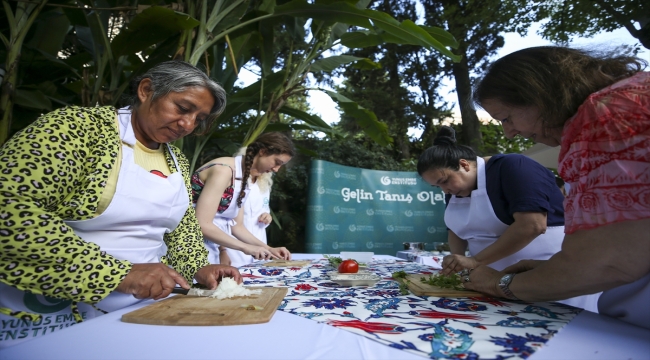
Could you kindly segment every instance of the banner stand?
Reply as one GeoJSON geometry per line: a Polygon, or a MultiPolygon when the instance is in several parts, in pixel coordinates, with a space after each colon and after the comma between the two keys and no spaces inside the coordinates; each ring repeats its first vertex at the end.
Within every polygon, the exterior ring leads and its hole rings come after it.
{"type": "Polygon", "coordinates": [[[424,182],[417,173],[370,170],[344,166],[320,160],[312,160],[309,181],[306,226],[306,252],[311,253],[338,253],[342,251],[371,251],[377,254],[396,256],[397,251],[404,250],[403,242],[422,242],[426,243],[447,242],[447,231],[444,221],[444,193],[439,189],[424,182]]]}

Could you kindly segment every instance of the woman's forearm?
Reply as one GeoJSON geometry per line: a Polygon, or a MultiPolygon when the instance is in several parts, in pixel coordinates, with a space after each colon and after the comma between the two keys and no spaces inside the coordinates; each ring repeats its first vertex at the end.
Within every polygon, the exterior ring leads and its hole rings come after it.
{"type": "Polygon", "coordinates": [[[208,224],[202,224],[201,227],[204,237],[210,241],[219,245],[224,246],[231,249],[245,252],[247,244],[231,236],[212,223],[208,224]]]}
{"type": "Polygon", "coordinates": [[[232,228],[232,232],[235,237],[245,243],[255,246],[260,246],[269,249],[269,246],[258,239],[239,222],[234,226],[232,228]]]}
{"type": "Polygon", "coordinates": [[[519,212],[514,214],[515,222],[509,226],[506,230],[494,243],[487,247],[477,254],[472,255],[478,262],[484,265],[488,265],[500,260],[521,250],[531,243],[537,237],[545,232],[546,228],[546,213],[519,212]]]}
{"type": "Polygon", "coordinates": [[[565,299],[576,296],[595,293],[636,281],[650,272],[650,236],[647,231],[650,227],[650,219],[612,224],[589,230],[582,230],[566,236],[561,251],[532,270],[517,274],[510,285],[510,290],[520,299],[530,301],[548,301],[565,299]]]}
{"type": "Polygon", "coordinates": [[[465,255],[465,253],[467,249],[467,241],[464,240],[457,236],[453,231],[449,230],[448,231],[448,243],[450,248],[450,252],[453,254],[465,255]]]}

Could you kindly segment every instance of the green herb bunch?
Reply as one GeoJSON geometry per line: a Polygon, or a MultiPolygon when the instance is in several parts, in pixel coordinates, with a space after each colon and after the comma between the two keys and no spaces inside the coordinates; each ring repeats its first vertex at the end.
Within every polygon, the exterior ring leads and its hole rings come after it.
{"type": "Polygon", "coordinates": [[[329,261],[330,265],[336,269],[338,269],[338,267],[342,262],[343,260],[339,257],[334,256],[330,256],[325,254],[324,257],[329,261]]]}
{"type": "Polygon", "coordinates": [[[421,278],[421,282],[427,284],[443,288],[459,290],[466,290],[463,286],[459,275],[457,274],[448,275],[437,274],[435,275],[430,275],[428,279],[424,277],[421,278]]]}
{"type": "Polygon", "coordinates": [[[410,281],[406,279],[407,273],[404,271],[398,271],[392,273],[392,278],[396,280],[399,285],[399,290],[402,295],[406,295],[410,294],[410,292],[408,288],[408,283],[410,283],[410,281]]]}

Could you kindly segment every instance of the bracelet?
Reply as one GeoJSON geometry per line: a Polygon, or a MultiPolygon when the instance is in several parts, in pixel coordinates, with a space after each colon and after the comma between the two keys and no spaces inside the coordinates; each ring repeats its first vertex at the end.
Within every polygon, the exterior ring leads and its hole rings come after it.
{"type": "Polygon", "coordinates": [[[516,274],[506,274],[500,279],[499,283],[499,287],[509,300],[510,299],[515,300],[519,300],[512,292],[509,288],[509,286],[513,279],[516,274]]]}

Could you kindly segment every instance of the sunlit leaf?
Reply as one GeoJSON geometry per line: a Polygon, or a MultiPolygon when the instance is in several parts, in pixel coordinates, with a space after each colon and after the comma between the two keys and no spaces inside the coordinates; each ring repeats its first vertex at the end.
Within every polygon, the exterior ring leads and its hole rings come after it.
{"type": "Polygon", "coordinates": [[[336,56],[332,56],[327,58],[320,59],[314,62],[311,66],[311,71],[321,71],[330,72],[335,69],[344,64],[346,64],[361,60],[365,59],[364,58],[347,55],[340,55],[336,56]]]}
{"type": "Polygon", "coordinates": [[[408,19],[400,23],[400,22],[384,12],[366,9],[360,9],[347,2],[339,2],[324,4],[317,3],[311,4],[304,0],[294,0],[284,5],[278,6],[274,14],[279,14],[297,16],[305,16],[324,21],[333,21],[361,27],[369,30],[380,29],[392,36],[396,43],[418,45],[434,49],[456,61],[460,60],[460,56],[454,54],[439,41],[433,37],[425,30],[408,19]]]}
{"type": "Polygon", "coordinates": [[[325,129],[331,129],[331,126],[329,125],[318,116],[309,114],[301,110],[285,106],[280,109],[280,112],[290,116],[301,120],[310,125],[325,129]]]}
{"type": "Polygon", "coordinates": [[[198,26],[200,22],[186,14],[174,11],[168,8],[155,6],[146,9],[135,16],[133,20],[129,23],[128,28],[119,33],[112,42],[112,48],[115,55],[117,56],[125,54],[138,52],[152,45],[162,41],[182,30],[187,30],[198,26]]]}
{"type": "Polygon", "coordinates": [[[393,142],[393,141],[388,132],[388,127],[386,124],[379,121],[374,113],[362,107],[355,102],[340,94],[330,91],[325,91],[332,99],[338,103],[340,108],[345,112],[345,114],[355,119],[360,128],[377,143],[383,146],[387,146],[393,142]]]}

